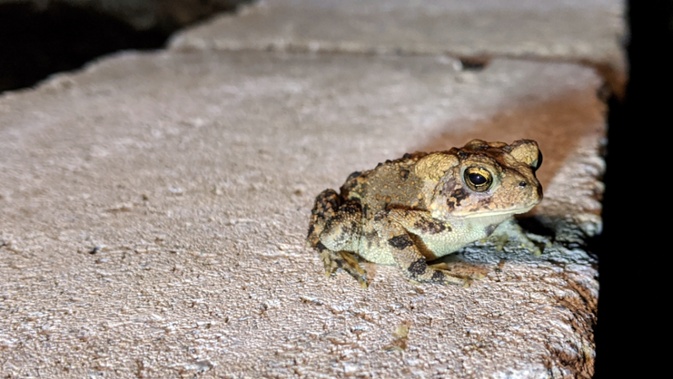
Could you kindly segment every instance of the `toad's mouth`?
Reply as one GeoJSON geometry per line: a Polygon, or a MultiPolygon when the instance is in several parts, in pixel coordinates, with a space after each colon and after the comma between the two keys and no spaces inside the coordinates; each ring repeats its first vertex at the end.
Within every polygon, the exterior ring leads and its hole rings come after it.
{"type": "Polygon", "coordinates": [[[453,215],[459,217],[466,219],[485,218],[509,216],[512,215],[525,213],[529,211],[537,205],[537,203],[531,205],[514,207],[502,209],[494,210],[485,209],[483,210],[466,212],[462,214],[459,212],[454,212],[453,215]]]}

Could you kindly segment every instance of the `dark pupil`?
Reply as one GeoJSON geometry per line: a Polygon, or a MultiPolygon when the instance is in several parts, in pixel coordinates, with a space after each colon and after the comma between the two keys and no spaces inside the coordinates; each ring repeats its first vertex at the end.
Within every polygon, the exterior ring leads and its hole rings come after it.
{"type": "Polygon", "coordinates": [[[475,173],[470,173],[469,176],[470,181],[474,184],[477,185],[481,185],[486,183],[487,181],[487,179],[482,175],[475,173]]]}

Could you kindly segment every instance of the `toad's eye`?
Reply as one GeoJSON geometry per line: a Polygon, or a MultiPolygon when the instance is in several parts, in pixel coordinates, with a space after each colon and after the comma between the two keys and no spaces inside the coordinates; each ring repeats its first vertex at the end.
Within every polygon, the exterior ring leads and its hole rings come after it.
{"type": "Polygon", "coordinates": [[[493,176],[490,171],[482,167],[477,166],[473,166],[467,168],[464,172],[463,176],[464,180],[468,187],[474,191],[479,192],[483,192],[489,190],[493,182],[493,176]]]}

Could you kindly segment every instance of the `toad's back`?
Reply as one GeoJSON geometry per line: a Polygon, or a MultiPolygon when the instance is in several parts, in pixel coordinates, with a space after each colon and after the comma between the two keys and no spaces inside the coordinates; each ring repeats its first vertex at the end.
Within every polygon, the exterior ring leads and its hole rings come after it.
{"type": "Polygon", "coordinates": [[[341,188],[341,196],[347,199],[360,202],[365,218],[370,218],[379,211],[391,207],[409,209],[426,210],[426,201],[423,190],[424,182],[415,172],[414,168],[419,159],[427,155],[427,153],[418,152],[413,154],[406,154],[399,159],[382,163],[372,170],[352,173],[341,188]]]}

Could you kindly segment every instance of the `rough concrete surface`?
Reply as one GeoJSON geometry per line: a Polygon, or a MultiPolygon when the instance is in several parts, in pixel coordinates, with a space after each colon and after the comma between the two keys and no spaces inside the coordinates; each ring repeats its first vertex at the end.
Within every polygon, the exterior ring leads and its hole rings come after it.
{"type": "Polygon", "coordinates": [[[590,378],[593,372],[598,279],[595,259],[585,250],[588,239],[600,233],[605,107],[597,96],[605,81],[590,67],[572,63],[492,58],[485,66],[467,70],[456,59],[438,55],[394,55],[173,48],[157,53],[121,53],[92,64],[80,72],[56,76],[34,89],[0,95],[0,308],[0,373],[5,377],[195,377],[532,378],[590,378]],[[325,278],[319,257],[304,242],[313,197],[326,188],[340,186],[348,174],[415,150],[435,150],[463,144],[471,138],[507,141],[527,137],[538,141],[545,157],[538,175],[545,189],[545,200],[520,222],[549,246],[540,257],[522,249],[514,241],[498,251],[492,242],[480,242],[453,256],[450,265],[484,275],[467,288],[409,283],[392,267],[368,265],[373,284],[364,290],[345,273],[325,278]]]}
{"type": "Polygon", "coordinates": [[[236,16],[224,15],[177,35],[171,45],[176,48],[271,49],[307,51],[335,51],[355,53],[395,53],[412,54],[445,53],[472,61],[478,61],[495,56],[547,60],[584,62],[597,67],[613,89],[620,93],[625,81],[625,60],[623,46],[625,33],[624,2],[620,0],[524,0],[483,0],[466,2],[461,0],[392,0],[364,2],[357,0],[261,0],[243,10],[236,16]]]}
{"type": "MultiPolygon", "coordinates": [[[[485,247],[462,255],[465,262],[482,267],[486,277],[467,288],[409,284],[392,267],[369,267],[376,275],[367,291],[345,274],[326,279],[317,255],[303,246],[312,199],[322,188],[338,186],[352,170],[366,168],[407,151],[450,147],[474,137],[509,141],[522,137],[538,139],[546,157],[540,175],[551,205],[563,198],[559,193],[578,176],[600,193],[596,177],[602,167],[595,154],[604,132],[601,104],[593,96],[600,81],[590,69],[572,65],[495,60],[481,72],[457,71],[450,60],[432,57],[380,57],[196,51],[190,53],[124,54],[95,64],[82,73],[57,77],[35,90],[5,95],[0,100],[0,126],[2,223],[0,335],[1,371],[8,376],[172,377],[197,375],[241,377],[348,376],[379,377],[587,377],[591,374],[597,285],[592,259],[581,250],[551,249],[539,258],[525,252],[494,252],[485,247]],[[396,328],[409,327],[408,339],[395,336],[396,328]]],[[[594,214],[599,208],[587,194],[577,194],[578,205],[567,204],[570,212],[594,214]]]]}

